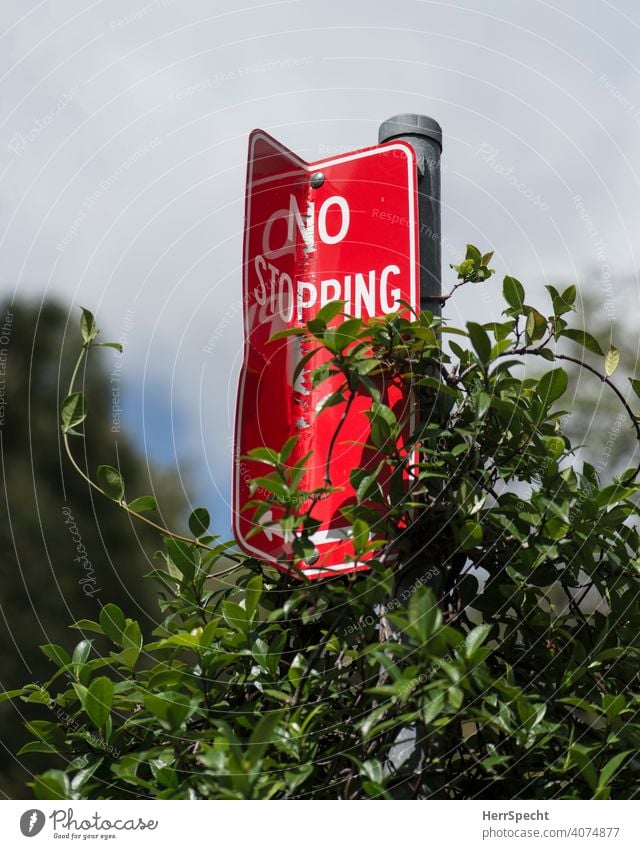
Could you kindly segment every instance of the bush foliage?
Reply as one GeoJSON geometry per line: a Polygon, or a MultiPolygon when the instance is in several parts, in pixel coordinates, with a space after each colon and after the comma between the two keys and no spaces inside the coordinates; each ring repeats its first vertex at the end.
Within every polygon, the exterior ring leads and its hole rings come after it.
{"type": "MultiPolygon", "coordinates": [[[[376,545],[369,572],[312,583],[280,573],[208,534],[209,516],[202,508],[190,516],[191,537],[164,532],[164,548],[148,578],[158,584],[161,620],[153,634],[143,634],[139,624],[113,603],[103,607],[98,620],[75,623],[81,639],[75,647],[42,646],[55,668],[50,680],[5,695],[31,704],[33,742],[21,750],[62,754],[66,766],[38,775],[32,785],[37,798],[193,798],[197,799],[370,798],[627,798],[633,795],[640,767],[637,670],[640,652],[639,541],[634,500],[639,487],[636,466],[604,486],[594,465],[580,464],[563,428],[567,366],[595,371],[616,395],[629,427],[640,433],[633,407],[611,378],[619,358],[613,346],[605,352],[587,331],[569,325],[577,290],[549,288],[548,306],[530,307],[520,281],[504,277],[504,322],[456,328],[426,310],[408,320],[407,311],[371,321],[341,320],[340,305],[331,304],[308,326],[294,330],[328,351],[331,359],[314,377],[344,376],[335,403],[345,404],[354,392],[372,395],[371,441],[381,459],[378,467],[351,473],[359,497],[348,513],[358,554],[376,545]],[[405,425],[382,400],[377,377],[385,375],[404,381],[419,401],[424,416],[401,451],[397,439],[405,425]],[[556,350],[560,339],[575,343],[576,356],[556,350]],[[377,480],[391,468],[396,485],[382,488],[377,480]],[[532,357],[542,370],[522,368],[532,357]],[[368,542],[373,529],[385,544],[368,542]]],[[[266,503],[299,504],[298,475],[278,446],[268,446],[261,486],[272,493],[266,503]]],[[[142,497],[128,504],[119,471],[103,465],[93,485],[122,507],[152,523],[153,499],[142,497]]],[[[455,285],[491,285],[490,257],[469,246],[455,285]]],[[[69,446],[86,415],[82,395],[73,388],[62,406],[63,436],[69,446]]],[[[307,555],[314,524],[311,512],[286,515],[298,558],[307,555]]],[[[97,344],[94,318],[84,311],[82,357],[97,344]]]]}

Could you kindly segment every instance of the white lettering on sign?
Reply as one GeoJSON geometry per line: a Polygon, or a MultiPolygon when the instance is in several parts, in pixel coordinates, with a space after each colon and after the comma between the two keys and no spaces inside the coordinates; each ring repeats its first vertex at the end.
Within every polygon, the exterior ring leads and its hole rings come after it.
{"type": "Polygon", "coordinates": [[[295,308],[297,320],[302,321],[302,311],[314,307],[321,308],[329,302],[340,300],[345,302],[344,312],[357,318],[372,316],[376,314],[376,294],[383,314],[389,314],[400,308],[401,288],[393,288],[401,271],[397,265],[386,265],[378,275],[375,269],[345,275],[340,278],[331,278],[310,282],[299,280],[294,284],[289,274],[281,271],[272,263],[267,261],[264,256],[258,255],[254,261],[254,268],[259,282],[253,292],[262,319],[278,314],[286,324],[292,320],[295,308]]]}
{"type": "MultiPolygon", "coordinates": [[[[259,306],[263,307],[267,306],[266,315],[272,315],[279,314],[286,323],[290,322],[293,317],[294,306],[293,287],[293,282],[289,274],[282,272],[272,263],[267,263],[263,256],[258,255],[253,263],[260,284],[254,289],[255,300],[259,306]],[[269,272],[268,280],[266,282],[262,274],[269,272]]],[[[261,314],[265,313],[264,309],[261,314]]]]}
{"type": "MultiPolygon", "coordinates": [[[[295,195],[290,195],[289,208],[274,211],[265,223],[262,240],[262,252],[267,258],[274,259],[295,251],[297,242],[295,234],[296,227],[306,252],[312,252],[315,248],[316,215],[314,202],[309,202],[305,213],[301,212],[295,195]],[[275,223],[280,220],[286,221],[286,235],[281,245],[272,245],[272,231],[275,223]]],[[[326,244],[336,244],[343,240],[348,232],[350,221],[350,211],[346,198],[335,195],[323,200],[317,215],[318,233],[321,241],[326,244]],[[340,214],[340,225],[335,233],[329,233],[327,227],[327,217],[331,207],[338,207],[340,214]]]]}
{"type": "Polygon", "coordinates": [[[325,244],[335,244],[343,240],[347,233],[350,221],[350,210],[345,198],[341,196],[333,196],[326,199],[321,206],[318,217],[318,230],[320,238],[325,244]],[[339,207],[341,215],[341,224],[336,234],[330,235],[327,230],[326,221],[328,210],[335,205],[339,207]]]}
{"type": "Polygon", "coordinates": [[[382,309],[385,314],[389,314],[393,312],[399,307],[401,298],[401,292],[398,288],[391,291],[394,299],[392,303],[387,298],[388,289],[388,276],[392,275],[396,276],[400,274],[400,268],[396,265],[389,265],[384,268],[381,274],[380,284],[380,288],[382,305],[382,309]]]}
{"type": "Polygon", "coordinates": [[[346,275],[340,279],[332,278],[315,282],[298,281],[296,286],[297,298],[297,320],[302,321],[302,310],[317,306],[319,310],[330,302],[338,300],[345,302],[344,313],[357,318],[375,316],[376,293],[379,292],[381,310],[385,314],[389,314],[400,308],[401,292],[400,288],[391,288],[390,277],[400,275],[400,268],[396,265],[388,265],[380,272],[379,279],[374,268],[365,274],[360,272],[346,275]]]}
{"type": "Polygon", "coordinates": [[[350,209],[346,199],[339,195],[330,196],[323,201],[316,216],[314,202],[309,202],[306,213],[301,212],[295,196],[291,194],[288,209],[275,210],[265,223],[262,239],[263,253],[254,258],[254,269],[259,282],[253,291],[261,320],[277,315],[286,323],[290,323],[295,313],[298,321],[302,321],[303,311],[314,307],[318,309],[335,300],[345,301],[345,314],[358,318],[376,315],[376,303],[383,314],[391,314],[400,307],[401,289],[397,286],[401,268],[394,264],[387,265],[378,274],[375,269],[314,281],[293,280],[289,274],[282,271],[271,261],[295,251],[298,242],[301,238],[306,252],[315,250],[315,232],[322,242],[329,245],[337,244],[346,237],[350,224],[350,209]],[[280,228],[284,239],[281,244],[272,245],[272,231],[277,220],[287,223],[280,228]]]}

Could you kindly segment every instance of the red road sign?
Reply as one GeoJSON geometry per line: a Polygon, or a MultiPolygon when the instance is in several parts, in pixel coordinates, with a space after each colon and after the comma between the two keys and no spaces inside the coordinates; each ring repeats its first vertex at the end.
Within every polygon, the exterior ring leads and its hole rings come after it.
{"type": "MultiPolygon", "coordinates": [[[[418,221],[415,154],[410,145],[399,140],[308,164],[260,129],[253,131],[249,142],[243,264],[244,352],[237,403],[234,453],[233,520],[235,536],[243,550],[288,572],[292,557],[290,540],[277,523],[284,509],[276,501],[260,521],[260,531],[254,534],[253,510],[246,503],[260,498],[260,491],[251,493],[251,481],[272,471],[266,464],[245,458],[249,450],[263,446],[280,450],[289,437],[297,434],[296,458],[312,451],[300,488],[310,490],[323,485],[329,444],[344,410],[343,403],[317,414],[323,398],[332,392],[331,380],[314,389],[309,382],[309,371],[323,360],[313,358],[293,386],[293,373],[301,354],[299,337],[268,342],[274,334],[288,327],[304,325],[329,301],[344,300],[346,316],[366,318],[396,313],[402,300],[419,309],[418,221]]],[[[363,395],[354,401],[331,454],[331,483],[341,490],[317,502],[312,515],[322,521],[312,539],[318,552],[313,562],[297,565],[310,579],[367,568],[364,561],[355,562],[353,544],[341,508],[355,500],[348,474],[354,469],[374,463],[373,453],[363,447],[368,442],[370,397],[363,395]]],[[[384,401],[403,417],[412,402],[398,385],[388,385],[384,401]]]]}

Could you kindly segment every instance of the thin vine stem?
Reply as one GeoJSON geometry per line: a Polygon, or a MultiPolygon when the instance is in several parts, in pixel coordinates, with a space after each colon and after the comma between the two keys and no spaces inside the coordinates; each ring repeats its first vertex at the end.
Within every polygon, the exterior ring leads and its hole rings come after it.
{"type": "MultiPolygon", "coordinates": [[[[179,534],[168,529],[131,509],[123,500],[114,502],[121,509],[130,515],[164,535],[193,545],[208,551],[216,550],[198,539],[179,534]]],[[[63,427],[62,431],[65,450],[66,454],[74,469],[85,482],[94,490],[104,497],[104,492],[86,473],[80,466],[76,460],[71,449],[68,431],[63,427]]],[[[67,395],[74,394],[75,385],[80,368],[88,353],[89,348],[93,346],[89,342],[85,342],[74,367],[70,380],[67,395]]],[[[227,574],[243,565],[245,561],[230,553],[225,553],[225,557],[235,561],[235,565],[219,572],[210,574],[207,578],[212,578],[227,574]]]]}
{"type": "MultiPolygon", "coordinates": [[[[576,364],[594,374],[614,392],[622,404],[629,417],[633,424],[636,433],[636,437],[640,443],[640,425],[636,416],[621,391],[609,377],[588,364],[574,357],[564,354],[554,354],[554,358],[565,360],[576,364]]],[[[640,465],[633,476],[637,476],[640,471],[640,465]]]]}
{"type": "Polygon", "coordinates": [[[325,467],[324,481],[326,486],[332,486],[330,470],[331,459],[336,442],[343,425],[347,418],[356,395],[355,390],[351,389],[345,408],[333,433],[328,449],[325,467]]]}

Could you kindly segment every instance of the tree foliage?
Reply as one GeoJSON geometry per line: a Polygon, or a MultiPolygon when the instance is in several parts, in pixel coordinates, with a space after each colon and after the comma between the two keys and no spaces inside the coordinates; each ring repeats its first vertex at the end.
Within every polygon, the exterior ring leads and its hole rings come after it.
{"type": "MultiPolygon", "coordinates": [[[[10,693],[42,713],[29,724],[34,740],[29,750],[62,752],[67,767],[44,772],[33,784],[39,798],[540,798],[626,798],[633,795],[640,766],[637,671],[640,642],[637,510],[638,468],[631,468],[603,487],[592,464],[578,464],[563,425],[567,367],[586,368],[598,374],[620,403],[629,429],[640,434],[635,411],[611,379],[613,356],[583,329],[569,324],[577,290],[549,288],[549,303],[533,307],[518,279],[505,277],[503,322],[455,327],[429,312],[346,323],[337,309],[294,331],[328,351],[331,360],[314,377],[343,376],[336,404],[346,405],[355,392],[372,396],[370,439],[381,461],[374,469],[352,471],[357,500],[346,512],[359,556],[378,538],[368,572],[314,583],[277,572],[207,533],[208,513],[200,509],[190,523],[192,538],[165,532],[165,545],[149,578],[158,584],[162,621],[151,635],[115,604],[103,607],[98,618],[76,623],[80,639],[75,648],[45,647],[55,669],[49,681],[10,693]],[[378,377],[394,375],[414,393],[424,415],[401,450],[398,437],[405,426],[383,402],[378,377]],[[521,368],[526,357],[546,366],[537,378],[521,368]],[[380,476],[389,472],[396,485],[379,486],[380,476]],[[558,347],[565,339],[574,344],[576,355],[558,347]]],[[[297,471],[288,464],[290,446],[266,446],[261,487],[272,493],[265,503],[300,506],[297,471]]],[[[491,285],[490,257],[470,245],[454,285],[491,285]]],[[[294,540],[292,568],[309,550],[313,511],[290,508],[286,518],[294,540]]],[[[122,481],[102,472],[94,485],[130,512],[122,481]]]]}

